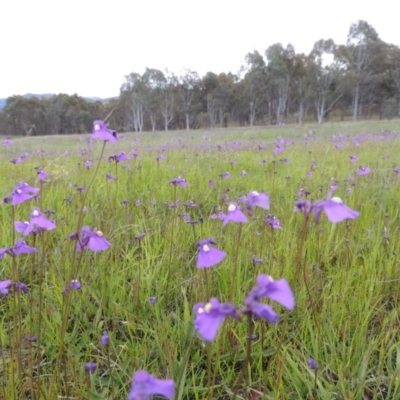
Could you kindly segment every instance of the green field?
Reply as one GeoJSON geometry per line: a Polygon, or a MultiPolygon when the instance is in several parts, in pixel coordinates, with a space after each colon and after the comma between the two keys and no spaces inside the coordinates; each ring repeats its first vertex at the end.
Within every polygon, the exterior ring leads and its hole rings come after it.
{"type": "Polygon", "coordinates": [[[84,135],[13,138],[13,146],[0,148],[0,198],[7,197],[21,180],[40,189],[40,197],[17,205],[0,205],[0,248],[11,248],[20,236],[39,252],[13,257],[5,253],[0,263],[0,280],[26,283],[27,293],[10,288],[8,296],[0,296],[0,399],[127,399],[134,371],[146,370],[159,379],[174,379],[177,399],[400,399],[400,337],[399,333],[400,275],[400,175],[394,171],[400,168],[400,120],[351,123],[181,132],[129,133],[115,144],[98,141],[91,148],[84,135]],[[214,342],[205,342],[193,328],[195,303],[207,303],[212,296],[240,307],[261,273],[289,281],[297,303],[292,311],[270,302],[281,318],[275,325],[259,319],[225,319],[214,342]],[[349,207],[360,212],[359,218],[333,224],[322,214],[319,224],[293,211],[301,189],[309,191],[308,200],[324,199],[337,179],[336,195],[349,207]],[[223,225],[221,220],[210,217],[219,211],[227,214],[227,205],[252,191],[269,193],[270,210],[255,208],[247,223],[223,225]],[[112,246],[104,252],[75,251],[76,242],[68,237],[85,225],[101,231],[112,246]],[[14,231],[14,221],[29,221],[33,206],[38,206],[57,225],[55,229],[25,236],[14,231]],[[211,237],[228,256],[212,268],[196,269],[197,242],[211,237]],[[268,213],[279,219],[282,230],[273,230],[264,220],[268,213]],[[131,160],[117,163],[107,158],[124,150],[131,160]],[[188,187],[174,186],[169,182],[180,175],[187,181],[188,187]],[[64,291],[73,279],[82,284],[81,289],[64,291]],[[37,166],[50,175],[45,181],[38,181],[37,166]],[[85,362],[98,364],[93,374],[84,371],[85,362]],[[104,346],[99,342],[104,331],[108,331],[110,345],[104,346]],[[308,367],[307,359],[313,358],[319,366],[317,373],[308,367]],[[20,163],[9,162],[27,151],[30,155],[20,163]],[[357,175],[360,165],[372,170],[365,176],[357,175]],[[273,155],[277,143],[284,151],[273,155]],[[89,170],[84,163],[90,159],[93,163],[89,170]],[[357,156],[359,161],[351,163],[350,156],[357,156]],[[219,177],[229,171],[231,178],[219,177]],[[116,180],[105,179],[111,173],[116,180]]]}

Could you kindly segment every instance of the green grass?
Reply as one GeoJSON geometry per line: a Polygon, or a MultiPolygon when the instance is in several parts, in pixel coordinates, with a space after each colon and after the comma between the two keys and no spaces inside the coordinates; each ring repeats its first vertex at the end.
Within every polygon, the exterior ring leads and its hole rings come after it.
{"type": "MultiPolygon", "coordinates": [[[[21,179],[39,188],[35,167],[42,166],[51,176],[43,185],[37,205],[43,210],[54,210],[57,228],[42,235],[30,236],[25,241],[39,249],[39,253],[13,258],[6,255],[0,263],[0,281],[17,278],[28,285],[29,293],[0,297],[0,399],[52,399],[58,397],[101,399],[126,399],[134,371],[145,369],[157,377],[174,379],[178,386],[176,399],[229,399],[236,390],[238,399],[399,399],[400,346],[399,342],[400,178],[392,170],[400,167],[398,121],[369,122],[205,131],[129,134],[115,145],[107,144],[104,158],[84,204],[91,208],[83,214],[83,224],[101,230],[112,245],[108,251],[74,253],[74,242],[67,237],[76,230],[85,193],[79,194],[73,185],[88,187],[103,144],[95,142],[93,152],[82,155],[80,149],[89,147],[80,135],[16,138],[12,147],[0,149],[1,172],[0,179],[1,196],[8,194],[21,179]],[[213,297],[241,306],[259,273],[287,279],[295,292],[296,308],[289,313],[275,303],[274,308],[282,317],[281,322],[273,325],[255,319],[254,329],[257,339],[251,344],[252,360],[245,379],[236,384],[246,356],[246,321],[225,320],[215,342],[206,345],[196,333],[192,339],[193,305],[213,297]],[[312,200],[325,198],[332,183],[331,177],[340,180],[336,194],[350,207],[362,213],[358,219],[333,225],[322,215],[319,226],[310,221],[300,261],[298,251],[301,240],[302,214],[292,212],[301,187],[308,189],[312,200]],[[221,221],[209,217],[220,209],[226,213],[226,194],[232,202],[252,190],[265,191],[270,194],[271,208],[267,213],[259,208],[244,226],[238,242],[239,226],[232,223],[223,228],[221,221]],[[228,255],[222,263],[206,271],[196,269],[196,242],[211,236],[228,255]],[[138,158],[118,165],[107,162],[107,157],[123,150],[128,154],[133,147],[138,151],[138,158]],[[268,212],[279,218],[283,231],[270,231],[263,221],[268,212]],[[62,292],[71,278],[81,281],[82,289],[64,297],[62,292]],[[290,141],[283,154],[272,156],[277,136],[290,141]],[[98,368],[94,375],[87,377],[82,366],[87,362],[97,362],[98,368]],[[189,182],[188,188],[174,187],[168,182],[181,175],[189,182]],[[307,365],[307,358],[314,358],[320,367],[316,379],[307,365]],[[26,151],[33,155],[19,165],[8,161],[26,151]],[[105,349],[99,342],[104,329],[110,334],[110,347],[105,349]],[[371,174],[361,177],[356,175],[359,165],[371,167],[371,174]],[[41,345],[22,340],[26,336],[37,335],[40,329],[41,345]],[[181,202],[176,211],[167,207],[176,197],[181,202]],[[196,224],[188,224],[179,215],[187,212],[196,224]],[[107,172],[118,176],[118,181],[106,181],[107,172]],[[314,160],[317,166],[311,177],[306,177],[314,160]],[[253,264],[252,256],[263,258],[264,264],[253,264]],[[220,179],[218,175],[230,171],[231,179],[220,179]],[[198,207],[188,208],[183,205],[192,199],[198,207]],[[93,159],[93,167],[87,171],[84,162],[93,159]],[[350,163],[350,155],[358,155],[359,163],[350,163]],[[166,159],[157,164],[156,157],[161,153],[166,159]],[[42,305],[42,319],[39,326],[39,301],[42,305]],[[154,305],[147,300],[151,296],[158,298],[154,305]],[[212,188],[207,184],[211,178],[217,183],[212,188]],[[235,264],[237,268],[236,280],[232,279],[235,264]],[[345,146],[339,149],[334,146],[343,141],[345,146]],[[70,156],[64,156],[65,150],[73,150],[70,156]],[[285,157],[290,160],[287,164],[278,160],[285,157]],[[60,354],[61,336],[65,344],[60,354]],[[135,237],[145,232],[142,241],[135,237]],[[71,204],[63,199],[72,196],[71,204]]],[[[0,206],[0,248],[13,246],[13,212],[9,203],[0,206]]],[[[15,220],[28,220],[34,203],[29,202],[15,206],[15,220]]]]}

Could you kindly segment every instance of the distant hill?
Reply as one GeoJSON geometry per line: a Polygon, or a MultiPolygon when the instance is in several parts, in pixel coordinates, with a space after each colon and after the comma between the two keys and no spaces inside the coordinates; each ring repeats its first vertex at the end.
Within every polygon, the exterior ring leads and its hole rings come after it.
{"type": "MultiPolygon", "coordinates": [[[[35,97],[39,99],[45,98],[49,98],[53,96],[55,96],[55,94],[45,93],[47,94],[36,94],[29,93],[25,94],[21,97],[28,98],[35,97]]],[[[109,101],[109,98],[105,99],[97,97],[84,97],[85,100],[94,102],[97,101],[105,102],[109,101]]],[[[0,98],[0,109],[1,109],[5,106],[6,102],[6,98],[0,98]]]]}

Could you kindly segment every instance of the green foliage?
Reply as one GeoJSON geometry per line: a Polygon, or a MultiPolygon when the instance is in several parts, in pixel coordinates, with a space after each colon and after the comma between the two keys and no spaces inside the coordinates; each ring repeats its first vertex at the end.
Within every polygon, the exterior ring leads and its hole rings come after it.
{"type": "MultiPolygon", "coordinates": [[[[90,158],[96,163],[102,145],[96,142],[93,153],[82,155],[79,150],[86,145],[78,136],[19,139],[9,148],[2,148],[0,184],[4,196],[22,179],[33,185],[39,185],[34,167],[40,165],[51,175],[41,190],[40,207],[56,211],[57,229],[47,233],[42,247],[39,237],[28,237],[26,242],[40,248],[40,253],[15,258],[20,281],[28,283],[29,292],[14,303],[11,296],[0,298],[0,398],[48,398],[49,393],[76,398],[111,399],[112,389],[116,399],[125,399],[134,371],[145,368],[157,377],[175,379],[179,399],[229,399],[245,358],[246,329],[243,323],[229,321],[223,325],[215,342],[205,346],[198,336],[192,337],[193,304],[208,301],[211,296],[240,305],[260,272],[287,279],[295,290],[296,308],[287,314],[281,308],[282,322],[273,326],[256,320],[248,384],[241,384],[237,399],[399,399],[400,350],[398,343],[400,293],[398,284],[399,224],[399,178],[393,171],[399,164],[400,136],[395,132],[398,122],[384,122],[261,129],[241,129],[205,131],[184,135],[180,132],[129,135],[113,147],[107,143],[105,157],[135,148],[139,157],[130,161],[130,169],[118,164],[118,182],[105,180],[106,173],[115,173],[115,165],[103,160],[85,204],[90,207],[83,217],[84,224],[99,228],[113,245],[108,251],[100,253],[82,252],[82,267],[75,278],[82,282],[82,290],[73,293],[65,338],[65,350],[59,379],[54,378],[62,324],[63,291],[74,267],[74,243],[67,238],[76,229],[81,198],[73,184],[87,186],[94,171],[85,169],[85,161],[90,158]],[[292,211],[300,188],[309,189],[312,199],[324,198],[332,183],[332,176],[340,180],[336,192],[347,205],[361,212],[361,218],[334,226],[322,216],[320,225],[310,224],[301,257],[301,266],[295,265],[302,215],[292,211]],[[227,207],[221,197],[226,193],[231,201],[251,191],[267,191],[271,198],[271,212],[280,220],[283,231],[270,231],[263,221],[266,212],[258,209],[243,229],[239,246],[237,280],[232,283],[232,267],[237,249],[237,226],[210,219],[211,214],[227,207]],[[37,334],[39,295],[43,301],[43,312],[41,349],[38,353],[34,343],[22,342],[22,371],[12,386],[10,346],[16,310],[21,314],[21,338],[37,334]],[[206,271],[196,269],[196,242],[211,236],[228,255],[222,263],[206,271]],[[182,203],[175,212],[167,206],[175,200],[174,188],[168,182],[182,173],[190,185],[186,188],[178,187],[176,195],[182,203]],[[368,176],[356,176],[358,165],[349,161],[354,154],[372,170],[368,176]],[[291,141],[281,155],[273,156],[277,136],[291,141]],[[88,379],[82,367],[85,362],[97,362],[98,370],[88,379]],[[27,151],[33,155],[22,164],[11,164],[7,160],[27,151]],[[103,330],[109,331],[110,343],[108,350],[99,343],[103,330]],[[320,366],[316,377],[306,364],[311,356],[320,366]],[[346,146],[338,150],[330,137],[340,135],[346,146]],[[41,295],[38,290],[42,255],[44,272],[41,295]],[[188,224],[178,215],[188,213],[197,224],[188,224]],[[311,178],[306,176],[313,159],[317,166],[311,178]],[[253,264],[252,256],[263,258],[265,264],[253,264]],[[231,179],[219,179],[218,174],[231,172],[231,179]],[[191,199],[199,206],[191,208],[183,206],[191,199]],[[156,158],[160,153],[167,158],[157,164],[156,158]],[[39,377],[32,366],[41,363],[39,377]],[[216,181],[214,188],[207,185],[210,178],[216,181]],[[150,296],[158,298],[154,305],[148,301],[150,296]],[[73,150],[70,157],[64,157],[65,150],[73,150]],[[43,156],[36,154],[39,149],[46,150],[43,156]],[[63,200],[72,195],[72,204],[63,200]],[[296,274],[300,266],[305,275],[296,274]],[[290,163],[280,162],[286,156],[290,163]]],[[[0,247],[11,247],[12,217],[11,206],[4,204],[0,208],[0,247]]],[[[0,265],[0,280],[9,279],[13,270],[12,257],[5,256],[0,265]]],[[[26,203],[15,208],[15,220],[26,220],[33,204],[26,203]]]]}

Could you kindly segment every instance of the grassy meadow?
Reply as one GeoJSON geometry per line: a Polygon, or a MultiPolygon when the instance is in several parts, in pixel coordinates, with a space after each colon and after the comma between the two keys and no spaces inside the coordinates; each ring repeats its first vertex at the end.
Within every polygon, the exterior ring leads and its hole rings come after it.
{"type": "Polygon", "coordinates": [[[38,252],[20,255],[4,254],[0,263],[0,282],[10,280],[15,285],[0,297],[0,399],[127,399],[134,372],[144,369],[159,379],[172,379],[175,383],[175,399],[324,399],[400,399],[400,336],[399,332],[400,276],[400,174],[400,149],[399,120],[351,123],[182,132],[126,133],[116,144],[86,140],[89,135],[12,138],[12,146],[0,146],[0,199],[5,198],[0,206],[0,248],[12,248],[20,236],[38,252]],[[242,307],[259,274],[267,274],[276,279],[286,279],[293,291],[296,304],[291,312],[273,301],[268,302],[282,318],[275,324],[257,318],[225,319],[214,341],[206,343],[193,327],[195,303],[207,303],[212,297],[242,307]],[[361,212],[358,218],[333,224],[322,214],[319,224],[294,211],[296,199],[306,198],[312,202],[326,198],[333,184],[338,186],[334,192],[349,208],[361,212]],[[214,214],[227,212],[227,205],[234,200],[247,213],[240,199],[251,191],[269,193],[270,210],[255,208],[245,223],[231,222],[225,226],[214,214]],[[99,230],[111,245],[106,251],[76,250],[76,240],[69,238],[84,226],[99,230]],[[57,228],[24,235],[15,231],[14,221],[29,221],[34,205],[55,222],[57,228]],[[197,242],[213,237],[217,248],[228,254],[220,263],[209,268],[196,269],[198,253],[197,242]],[[12,207],[8,198],[20,180],[40,189],[38,197],[12,207]],[[280,221],[281,230],[272,228],[264,218],[271,213],[280,221]],[[108,158],[124,151],[130,160],[118,162],[108,158]],[[180,176],[188,182],[187,188],[169,183],[180,176]],[[360,166],[371,168],[369,174],[358,175],[360,166]],[[39,181],[37,167],[50,176],[39,181]],[[104,331],[110,337],[107,345],[100,343],[104,331]],[[21,163],[9,162],[27,152],[21,163]],[[25,284],[28,290],[17,290],[16,282],[25,284]],[[314,359],[319,368],[310,368],[309,359],[314,359]],[[72,280],[80,282],[80,288],[71,286],[72,280]],[[87,363],[97,364],[91,371],[87,363]]]}

